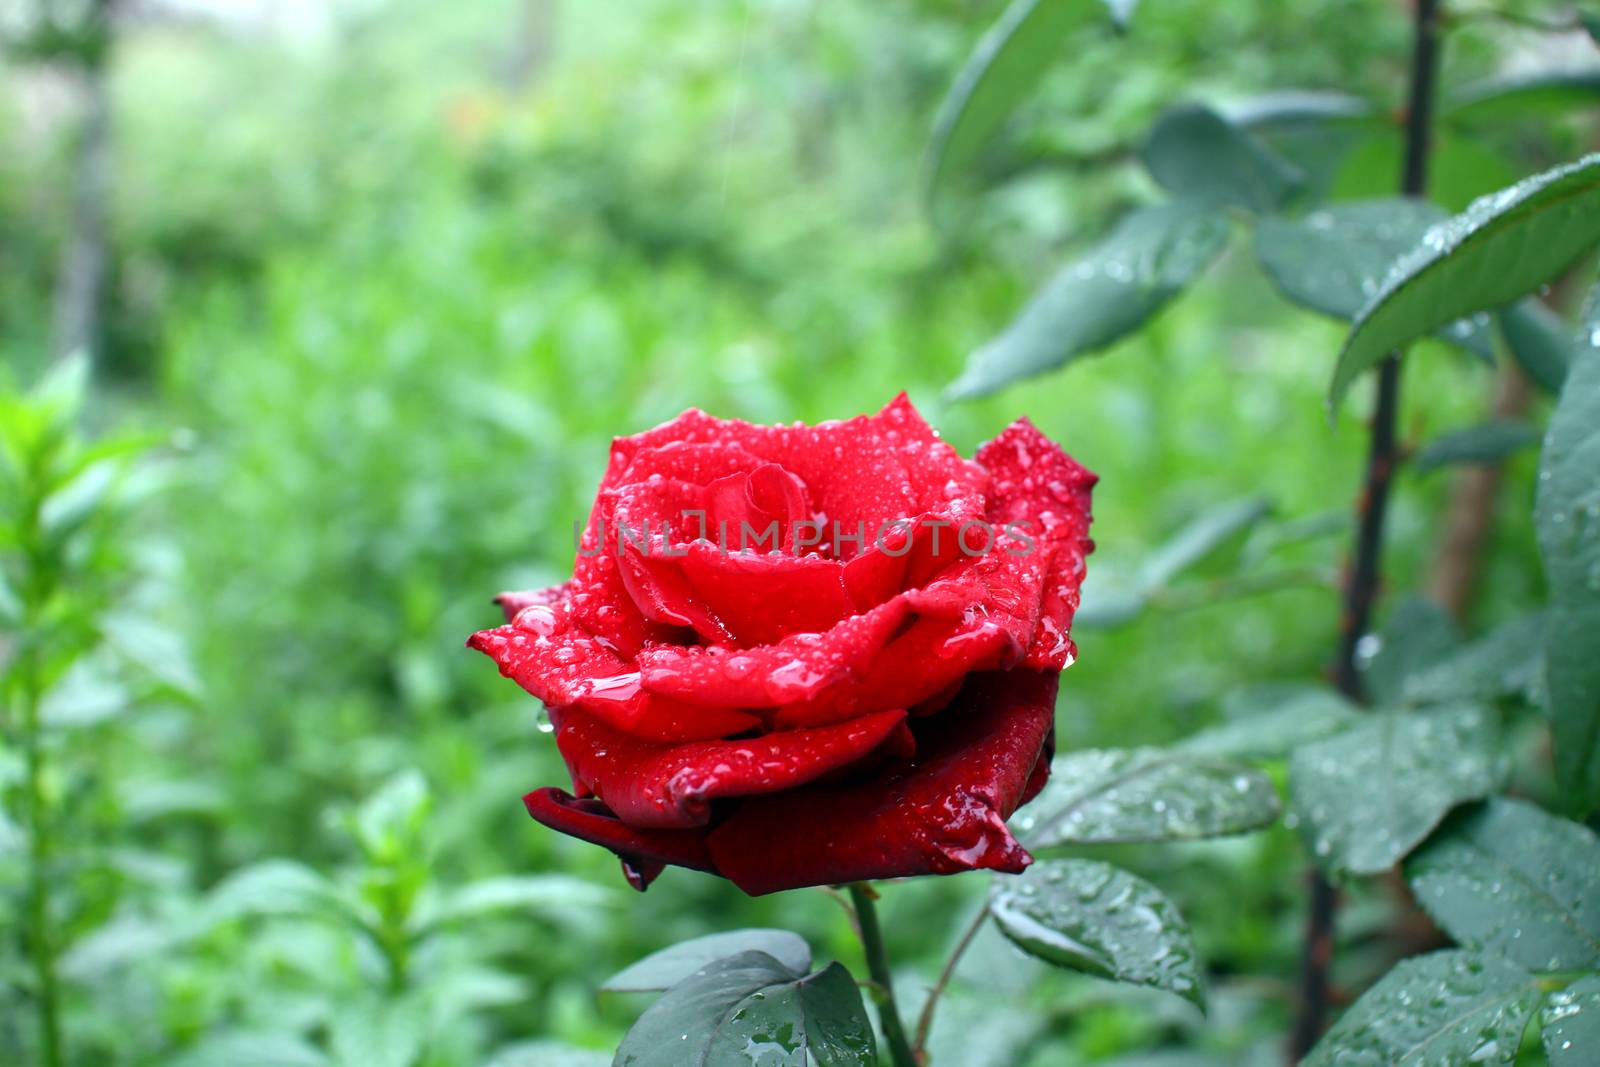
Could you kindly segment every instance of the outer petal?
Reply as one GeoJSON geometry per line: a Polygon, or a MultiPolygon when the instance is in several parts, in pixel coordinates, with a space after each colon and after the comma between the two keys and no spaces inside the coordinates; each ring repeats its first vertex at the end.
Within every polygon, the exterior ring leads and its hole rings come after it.
{"type": "Polygon", "coordinates": [[[1057,676],[1052,672],[1016,671],[975,676],[950,710],[924,722],[918,737],[919,755],[914,763],[889,766],[872,780],[853,786],[813,786],[748,800],[708,835],[709,852],[717,870],[752,895],[811,885],[979,869],[1019,872],[1032,860],[1004,825],[1030,784],[1053,719],[1057,676]]]}
{"type": "Polygon", "coordinates": [[[698,870],[714,871],[703,832],[698,830],[635,830],[617,819],[599,800],[577,799],[557,788],[542,788],[526,794],[523,799],[526,809],[535,820],[552,829],[610,849],[621,859],[626,876],[636,888],[643,890],[667,864],[698,870]]]}
{"type": "Polygon", "coordinates": [[[556,713],[557,742],[576,784],[598,796],[617,817],[634,827],[684,828],[703,825],[709,820],[713,800],[777,792],[803,785],[861,760],[892,738],[906,713],[895,709],[817,730],[787,731],[742,740],[694,742],[671,746],[645,744],[580,713],[556,713]]]}

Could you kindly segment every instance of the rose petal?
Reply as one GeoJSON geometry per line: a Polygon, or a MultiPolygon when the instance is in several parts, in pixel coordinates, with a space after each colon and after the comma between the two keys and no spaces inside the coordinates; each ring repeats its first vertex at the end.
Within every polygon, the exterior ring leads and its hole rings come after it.
{"type": "Polygon", "coordinates": [[[614,816],[599,800],[578,800],[560,789],[542,787],[527,794],[523,798],[528,813],[537,821],[554,830],[609,849],[619,856],[630,882],[642,891],[666,864],[704,871],[714,871],[703,832],[698,830],[639,830],[628,826],[614,816]]]}
{"type": "Polygon", "coordinates": [[[742,801],[728,819],[710,831],[706,840],[716,869],[753,896],[805,886],[986,868],[1017,873],[1032,861],[1004,825],[1028,789],[1053,718],[1056,674],[1020,670],[974,676],[952,708],[917,727],[919,754],[914,763],[888,766],[873,780],[853,786],[812,786],[742,801]]]}
{"type": "Polygon", "coordinates": [[[845,565],[819,555],[796,556],[724,550],[719,546],[703,540],[685,547],[685,556],[675,561],[687,583],[733,637],[733,642],[743,646],[770,644],[797,633],[825,631],[853,613],[844,582],[845,565]]]}
{"type": "Polygon", "coordinates": [[[502,609],[506,623],[512,622],[518,613],[526,607],[537,605],[549,606],[568,599],[573,583],[569,582],[560,585],[536,590],[503,592],[494,598],[494,602],[502,609]]]}
{"type": "Polygon", "coordinates": [[[559,747],[577,786],[592,791],[621,819],[633,827],[692,827],[706,824],[713,800],[774,792],[799,786],[861,760],[889,740],[906,713],[895,709],[817,730],[786,731],[742,740],[701,741],[671,746],[645,744],[579,712],[553,713],[559,747]]]}

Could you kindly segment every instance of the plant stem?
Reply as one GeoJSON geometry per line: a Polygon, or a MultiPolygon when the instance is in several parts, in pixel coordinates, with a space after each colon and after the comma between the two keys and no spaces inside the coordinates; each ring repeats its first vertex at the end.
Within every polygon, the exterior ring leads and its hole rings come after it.
{"type": "Polygon", "coordinates": [[[26,648],[21,651],[20,675],[21,703],[20,726],[25,765],[29,851],[28,933],[37,986],[36,1004],[42,1067],[61,1067],[63,1062],[59,1015],[59,985],[56,970],[55,948],[48,907],[48,876],[52,847],[44,783],[44,759],[40,722],[40,683],[36,649],[26,648]]]}
{"type": "Polygon", "coordinates": [[[945,990],[960,960],[990,915],[987,899],[954,946],[930,992],[918,1019],[914,1039],[914,1051],[920,1056],[925,1049],[939,999],[945,990]]]}
{"type": "Polygon", "coordinates": [[[892,976],[875,907],[876,892],[866,883],[851,883],[848,888],[855,911],[869,973],[878,988],[876,997],[883,1031],[894,1067],[918,1067],[919,1062],[908,1040],[895,998],[892,976]]]}
{"type": "MultiPolygon", "coordinates": [[[[1396,434],[1400,384],[1400,353],[1393,353],[1380,364],[1364,487],[1357,504],[1358,529],[1353,561],[1345,576],[1338,652],[1333,671],[1336,688],[1355,701],[1366,697],[1356,655],[1359,640],[1367,633],[1380,584],[1382,545],[1388,498],[1398,457],[1396,434]]],[[[1338,893],[1319,870],[1312,869],[1307,922],[1303,939],[1299,1006],[1290,1044],[1291,1059],[1296,1062],[1310,1051],[1325,1028],[1328,1011],[1329,972],[1338,893]]],[[[1404,196],[1422,196],[1426,191],[1435,85],[1437,76],[1441,0],[1415,0],[1414,32],[1406,122],[1405,153],[1400,185],[1404,196]]]]}

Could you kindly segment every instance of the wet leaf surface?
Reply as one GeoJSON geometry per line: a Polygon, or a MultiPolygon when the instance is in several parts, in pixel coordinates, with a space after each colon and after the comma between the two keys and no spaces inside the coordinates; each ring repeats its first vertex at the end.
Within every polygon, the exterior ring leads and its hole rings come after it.
{"type": "Polygon", "coordinates": [[[1157,120],[1140,150],[1140,156],[1154,180],[1176,196],[1220,207],[1239,207],[1262,212],[1276,210],[1303,184],[1304,176],[1291,164],[1277,156],[1249,132],[1238,127],[1207,107],[1192,105],[1170,109],[1157,120]]]}
{"type": "Polygon", "coordinates": [[[1379,710],[1353,729],[1296,750],[1290,760],[1290,811],[1320,866],[1337,873],[1370,874],[1389,869],[1420,843],[1456,804],[1492,793],[1500,779],[1494,722],[1488,710],[1471,704],[1410,712],[1379,710]]]}
{"type": "Polygon", "coordinates": [[[1542,1041],[1551,1067],[1590,1067],[1600,1059],[1600,975],[1589,975],[1578,980],[1568,987],[1549,996],[1541,1012],[1542,1041]]]}
{"type": "Polygon", "coordinates": [[[1401,700],[1407,679],[1444,659],[1460,646],[1461,636],[1456,623],[1439,605],[1423,597],[1413,595],[1405,598],[1391,611],[1376,634],[1368,635],[1357,647],[1358,663],[1369,700],[1377,704],[1393,704],[1401,700]]]}
{"type": "MultiPolygon", "coordinates": [[[[1444,209],[1427,202],[1399,197],[1332,204],[1300,217],[1268,216],[1258,223],[1255,233],[1255,254],[1269,278],[1286,299],[1303,307],[1350,322],[1379,290],[1393,262],[1417,245],[1429,228],[1450,217],[1444,209]]],[[[1488,316],[1474,316],[1447,325],[1440,337],[1486,359],[1492,359],[1493,347],[1488,316]]]]}
{"type": "Polygon", "coordinates": [[[1574,355],[1574,339],[1571,327],[1546,306],[1534,299],[1526,299],[1501,312],[1499,316],[1502,335],[1513,358],[1530,379],[1550,393],[1559,393],[1574,355]]]}
{"type": "Polygon", "coordinates": [[[1576,810],[1587,812],[1600,805],[1600,656],[1596,656],[1596,635],[1600,633],[1600,291],[1589,300],[1585,331],[1548,427],[1541,458],[1535,517],[1537,536],[1551,594],[1550,620],[1546,646],[1548,695],[1557,779],[1576,810]]]}
{"type": "Polygon", "coordinates": [[[1600,153],[1526,179],[1474,202],[1464,212],[1428,231],[1420,243],[1397,262],[1378,292],[1358,316],[1340,354],[1330,387],[1329,404],[1335,408],[1358,376],[1394,350],[1463,316],[1503,307],[1552,279],[1600,239],[1600,153]]]}
{"type": "Polygon", "coordinates": [[[1067,844],[1183,840],[1245,832],[1271,823],[1279,813],[1278,797],[1270,780],[1258,771],[1224,759],[1199,753],[1146,748],[1122,750],[1085,750],[1060,756],[1053,762],[1051,779],[1044,791],[1012,820],[1013,829],[1028,848],[1045,848],[1067,844]]]}
{"type": "Polygon", "coordinates": [[[1305,1059],[1301,1067],[1458,1067],[1463,1064],[1508,1067],[1515,1061],[1522,1034],[1538,1002],[1538,991],[1529,975],[1504,960],[1448,950],[1401,962],[1356,1002],[1305,1059]]]}
{"type": "Polygon", "coordinates": [[[993,392],[1015,381],[1031,377],[1108,346],[1136,329],[1191,283],[1222,253],[1230,234],[1228,220],[1208,208],[1177,202],[1141,209],[1126,217],[1108,237],[1060,270],[1034,296],[1003,333],[973,352],[960,378],[947,391],[952,398],[973,397],[993,392]]]}
{"type": "Polygon", "coordinates": [[[1169,991],[1203,1007],[1204,999],[1192,936],[1179,911],[1158,889],[1126,871],[1101,862],[1075,859],[1038,861],[1021,876],[999,880],[991,900],[992,912],[1001,930],[1024,950],[1055,965],[1118,981],[1169,991]]]}
{"type": "Polygon", "coordinates": [[[744,952],[755,951],[764,952],[792,970],[803,973],[809,970],[812,959],[810,947],[802,937],[787,930],[762,928],[753,928],[716,933],[678,943],[646,956],[605,981],[600,988],[612,992],[646,992],[666,990],[711,963],[744,952]]]}
{"type": "Polygon", "coordinates": [[[751,951],[718,960],[700,969],[671,988],[644,1013],[624,1038],[614,1060],[614,1067],[776,1067],[874,1067],[877,1062],[874,1035],[858,989],[847,970],[837,962],[809,976],[794,970],[764,952],[751,951]]]}
{"type": "Polygon", "coordinates": [[[1457,818],[1407,862],[1406,872],[1417,901],[1459,944],[1506,957],[1531,971],[1548,972],[1600,968],[1600,844],[1593,832],[1576,823],[1547,814],[1530,803],[1497,797],[1457,818]]]}

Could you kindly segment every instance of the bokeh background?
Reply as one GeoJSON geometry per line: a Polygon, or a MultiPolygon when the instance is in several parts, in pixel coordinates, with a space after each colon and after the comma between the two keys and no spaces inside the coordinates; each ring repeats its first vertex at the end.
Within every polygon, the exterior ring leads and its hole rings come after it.
{"type": "MultiPolygon", "coordinates": [[[[750,901],[711,877],[673,870],[642,897],[627,891],[611,856],[529,822],[519,794],[564,776],[536,706],[462,642],[495,619],[492,594],[561,580],[613,435],[638,431],[691,406],[758,421],[818,420],[874,410],[902,388],[964,453],[1024,413],[1101,475],[1080,658],[1064,680],[1059,720],[1063,747],[1164,743],[1225,717],[1242,682],[1315,683],[1330,657],[1338,616],[1334,586],[1363,449],[1361,400],[1330,424],[1321,397],[1342,328],[1278,303],[1242,244],[1147,332],[1065,372],[962,405],[940,400],[968,353],[1002,327],[1047,270],[1154,191],[1128,151],[1162,108],[1183,100],[1225,101],[1280,87],[1337,89],[1390,104],[1401,99],[1408,48],[1406,6],[1393,0],[1161,0],[1140,13],[1136,39],[1083,38],[1022,116],[984,194],[959,197],[932,219],[923,196],[925,147],[940,98],[999,4],[977,0],[488,0],[450,5],[413,0],[126,0],[100,35],[77,33],[95,3],[2,0],[0,16],[0,384],[28,389],[83,341],[92,367],[81,423],[92,434],[148,434],[94,589],[101,644],[50,697],[60,919],[70,1062],[104,1064],[554,1065],[557,1047],[610,1050],[642,1003],[593,988],[633,958],[687,936],[743,925],[789,926],[856,968],[859,952],[837,903],[815,890],[750,901]],[[1139,608],[1119,596],[1157,547],[1213,504],[1257,499],[1273,516],[1139,608]],[[308,913],[322,892],[363,902],[377,927],[308,913]],[[423,907],[450,909],[435,935],[401,950],[383,932],[417,928],[423,907]],[[1235,582],[1242,560],[1276,560],[1268,582],[1235,582]]],[[[1192,921],[1213,974],[1209,1020],[1180,1003],[1046,970],[988,936],[967,962],[935,1039],[938,1064],[1236,1064],[1277,1058],[1295,969],[1304,853],[1290,830],[1216,843],[1106,850],[1164,887],[1192,921]]],[[[889,887],[882,907],[913,1005],[986,881],[961,877],[889,887]]],[[[1529,513],[1532,455],[1507,468],[1506,498],[1469,611],[1482,620],[1538,591],[1529,513]]],[[[22,857],[15,832],[0,834],[0,1061],[26,1063],[33,1045],[20,921],[22,857]]],[[[1410,441],[1481,417],[1494,374],[1427,345],[1408,371],[1410,441]]],[[[1452,36],[1446,79],[1595,61],[1592,45],[1488,24],[1452,36]]],[[[1453,208],[1547,160],[1511,135],[1441,145],[1435,195],[1453,208]]],[[[1391,584],[1426,584],[1450,476],[1407,474],[1392,519],[1391,584]]],[[[1339,980],[1356,989],[1409,948],[1381,886],[1344,910],[1339,980]]],[[[1324,175],[1350,197],[1392,189],[1396,154],[1381,145],[1324,175]]],[[[1578,113],[1556,147],[1594,143],[1595,115],[1578,113]]],[[[0,777],[21,773],[8,746],[0,777]]]]}

